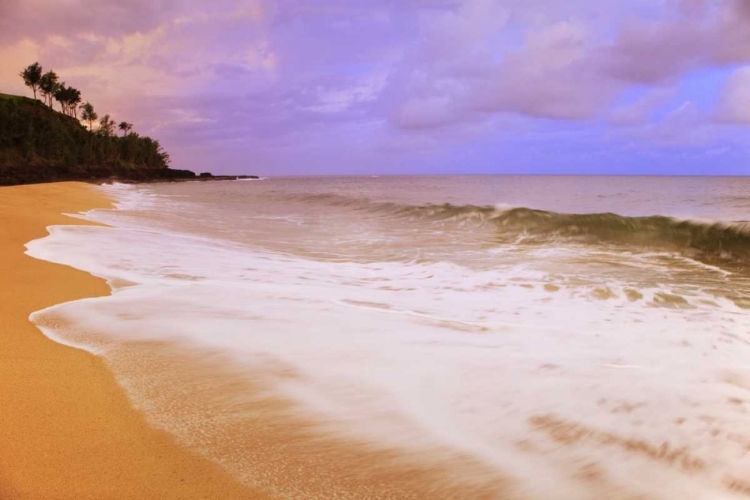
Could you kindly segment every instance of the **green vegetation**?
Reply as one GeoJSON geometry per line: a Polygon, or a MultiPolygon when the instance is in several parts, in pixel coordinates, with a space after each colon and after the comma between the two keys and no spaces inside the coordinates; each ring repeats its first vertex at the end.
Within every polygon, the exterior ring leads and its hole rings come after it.
{"type": "Polygon", "coordinates": [[[43,74],[39,81],[39,87],[46,104],[47,102],[51,108],[52,106],[52,100],[54,95],[59,89],[61,85],[59,82],[59,77],[55,72],[51,71],[43,74]]]}
{"type": "Polygon", "coordinates": [[[62,112],[67,115],[77,118],[77,108],[81,101],[81,94],[79,90],[71,87],[66,87],[64,82],[58,86],[58,87],[54,94],[55,99],[61,104],[62,112]]]}
{"type": "Polygon", "coordinates": [[[157,141],[147,137],[142,137],[132,131],[132,124],[125,122],[118,124],[123,136],[116,136],[116,122],[107,114],[100,119],[90,102],[81,106],[81,117],[88,125],[88,129],[78,120],[78,107],[81,102],[81,93],[76,89],[64,85],[53,71],[43,73],[40,64],[34,63],[19,74],[36,95],[38,90],[45,102],[30,98],[0,94],[0,184],[11,184],[73,179],[93,179],[116,178],[138,180],[152,180],[165,178],[194,177],[193,172],[168,169],[169,156],[157,141]],[[62,113],[52,109],[53,98],[60,102],[62,113]]]}
{"type": "Polygon", "coordinates": [[[98,115],[91,104],[87,102],[84,105],[82,109],[82,114],[81,119],[89,123],[89,130],[93,133],[93,122],[98,120],[98,115]]]}

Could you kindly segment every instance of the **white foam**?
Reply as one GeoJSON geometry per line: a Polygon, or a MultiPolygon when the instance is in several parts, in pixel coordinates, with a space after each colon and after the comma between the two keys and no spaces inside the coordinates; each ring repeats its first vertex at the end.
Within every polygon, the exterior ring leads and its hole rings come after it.
{"type": "MultiPolygon", "coordinates": [[[[731,435],[749,438],[750,390],[724,382],[726,372],[750,384],[750,315],[730,301],[697,291],[684,297],[690,309],[657,307],[656,295],[675,292],[669,284],[638,289],[643,297],[633,303],[625,293],[633,284],[615,281],[574,284],[528,262],[572,258],[570,249],[540,249],[523,264],[479,271],[451,263],[384,262],[380,263],[322,262],[200,236],[150,229],[149,224],[98,210],[85,216],[120,227],[52,226],[48,237],[27,244],[30,256],[79,268],[114,282],[125,281],[136,285],[114,289],[112,295],[62,304],[31,315],[50,338],[106,355],[108,345],[145,340],[181,342],[195,349],[224,352],[239,365],[253,367],[269,357],[301,374],[297,378],[277,377],[274,389],[300,403],[339,430],[390,445],[418,449],[438,444],[468,453],[520,480],[536,493],[563,498],[595,498],[570,476],[568,464],[594,461],[604,467],[610,480],[652,498],[732,498],[723,486],[728,476],[739,477],[750,468],[750,455],[731,435]],[[680,467],[591,438],[575,447],[561,447],[531,428],[530,416],[549,415],[607,433],[660,446],[685,447],[707,464],[700,473],[684,474],[680,467]],[[532,442],[538,453],[519,452],[518,441],[532,442]],[[58,331],[50,324],[62,321],[77,328],[58,331]],[[544,285],[557,283],[559,291],[545,291],[544,285]],[[742,404],[727,404],[728,399],[740,399],[742,404]],[[635,409],[618,413],[622,405],[635,409]]],[[[120,211],[159,207],[160,198],[128,185],[104,188],[117,198],[120,211]]]]}

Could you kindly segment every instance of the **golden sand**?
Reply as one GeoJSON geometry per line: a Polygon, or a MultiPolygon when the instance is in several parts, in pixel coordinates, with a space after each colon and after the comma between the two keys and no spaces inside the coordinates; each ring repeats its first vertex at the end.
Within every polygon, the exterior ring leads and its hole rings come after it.
{"type": "Polygon", "coordinates": [[[258,494],[247,489],[213,463],[195,455],[181,446],[169,435],[149,426],[141,413],[132,408],[123,391],[101,359],[86,352],[58,344],[45,337],[28,319],[30,313],[55,304],[86,297],[108,294],[110,289],[103,281],[71,268],[34,259],[24,254],[26,242],[45,236],[48,225],[85,223],[61,214],[108,206],[111,202],[88,185],[80,182],[0,188],[0,499],[129,499],[170,498],[191,499],[260,498],[258,494]]]}

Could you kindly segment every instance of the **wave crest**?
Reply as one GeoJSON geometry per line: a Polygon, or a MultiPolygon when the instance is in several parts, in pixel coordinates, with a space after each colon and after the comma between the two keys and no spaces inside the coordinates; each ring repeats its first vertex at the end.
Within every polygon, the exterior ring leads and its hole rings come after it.
{"type": "Polygon", "coordinates": [[[692,220],[682,220],[662,215],[634,217],[611,213],[571,214],[520,207],[440,204],[407,205],[389,202],[380,202],[332,194],[300,195],[300,201],[320,203],[362,211],[382,216],[408,219],[416,223],[440,222],[445,223],[456,223],[463,229],[469,224],[489,231],[488,236],[498,243],[524,242],[538,244],[568,242],[586,244],[622,245],[635,250],[676,251],[693,258],[742,262],[750,262],[750,222],[708,222],[692,220]]]}

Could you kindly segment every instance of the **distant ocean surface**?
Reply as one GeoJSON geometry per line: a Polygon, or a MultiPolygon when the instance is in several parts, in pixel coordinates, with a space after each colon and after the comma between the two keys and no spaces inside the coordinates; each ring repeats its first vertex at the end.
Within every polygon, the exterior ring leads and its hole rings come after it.
{"type": "Polygon", "coordinates": [[[100,188],[117,201],[117,209],[92,211],[80,217],[108,226],[54,226],[49,237],[28,243],[29,255],[84,270],[109,280],[113,295],[57,305],[31,316],[50,338],[103,355],[132,399],[151,421],[250,484],[288,498],[535,498],[741,499],[750,492],[750,178],[458,176],[414,177],[271,178],[267,180],[108,186],[100,188]]]}

